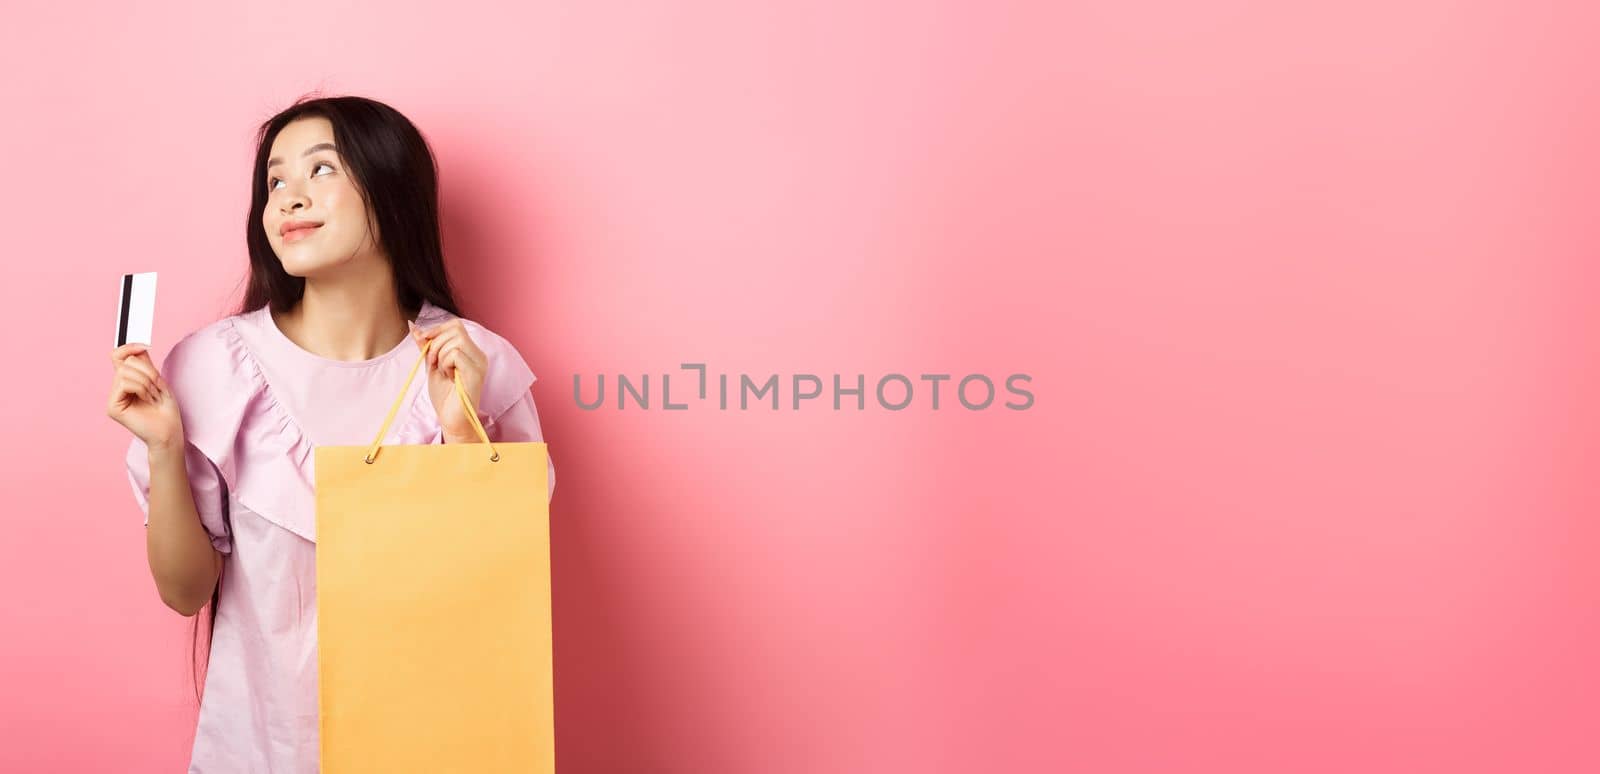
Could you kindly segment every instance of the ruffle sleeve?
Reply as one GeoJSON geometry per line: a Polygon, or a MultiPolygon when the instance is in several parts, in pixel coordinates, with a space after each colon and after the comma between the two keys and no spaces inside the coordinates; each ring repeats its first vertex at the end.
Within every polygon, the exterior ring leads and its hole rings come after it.
{"type": "MultiPolygon", "coordinates": [[[[220,473],[211,461],[191,443],[185,443],[185,465],[192,496],[201,524],[208,534],[215,549],[228,554],[232,549],[231,532],[228,522],[227,493],[220,473]]],[[[126,472],[138,505],[145,516],[145,527],[149,522],[149,495],[152,477],[147,446],[144,441],[134,437],[125,456],[126,472]]]]}
{"type": "MultiPolygon", "coordinates": [[[[218,395],[235,395],[229,384],[235,381],[226,359],[221,357],[218,322],[180,339],[162,361],[160,372],[176,398],[184,427],[184,464],[201,525],[211,537],[211,545],[220,552],[232,552],[232,532],[229,525],[229,488],[217,454],[207,450],[217,448],[211,440],[216,434],[216,424],[210,421],[218,395]]],[[[134,438],[125,457],[126,470],[133,495],[144,515],[144,525],[150,526],[150,450],[144,441],[134,438]]]]}

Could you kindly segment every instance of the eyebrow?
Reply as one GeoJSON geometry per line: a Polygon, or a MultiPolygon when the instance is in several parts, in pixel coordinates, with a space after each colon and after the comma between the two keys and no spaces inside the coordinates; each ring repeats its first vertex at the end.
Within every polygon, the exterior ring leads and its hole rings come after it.
{"type": "MultiPolygon", "coordinates": [[[[316,144],[306,149],[301,155],[306,156],[321,150],[331,150],[337,153],[337,149],[334,144],[325,142],[316,144]]],[[[282,158],[274,157],[269,159],[266,166],[269,168],[282,163],[282,158]]]]}

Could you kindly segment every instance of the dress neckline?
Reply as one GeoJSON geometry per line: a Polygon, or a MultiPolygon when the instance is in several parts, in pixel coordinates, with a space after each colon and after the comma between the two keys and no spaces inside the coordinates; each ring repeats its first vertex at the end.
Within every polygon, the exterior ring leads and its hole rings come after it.
{"type": "MultiPolygon", "coordinates": [[[[280,329],[271,313],[270,303],[257,309],[261,326],[277,346],[292,356],[318,365],[343,368],[358,368],[369,367],[389,361],[408,350],[408,342],[415,351],[421,353],[412,336],[407,335],[387,352],[362,360],[343,360],[325,357],[307,350],[291,339],[280,329]]],[[[421,324],[432,317],[437,308],[424,299],[414,322],[421,324]]]]}

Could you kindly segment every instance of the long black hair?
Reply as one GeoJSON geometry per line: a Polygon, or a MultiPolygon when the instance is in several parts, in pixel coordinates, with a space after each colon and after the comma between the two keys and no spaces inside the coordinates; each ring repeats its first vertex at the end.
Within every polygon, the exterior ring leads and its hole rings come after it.
{"type": "MultiPolygon", "coordinates": [[[[291,310],[303,298],[305,279],[286,272],[270,244],[261,220],[268,198],[266,166],[274,140],[283,128],[299,118],[322,117],[330,122],[339,155],[367,205],[368,224],[392,267],[400,307],[413,317],[424,300],[457,316],[463,316],[454,296],[444,263],[439,217],[437,162],[424,136],[408,118],[386,104],[364,97],[305,95],[261,124],[256,134],[256,152],[250,176],[250,204],[246,219],[246,242],[249,255],[249,272],[245,294],[237,313],[248,313],[268,304],[275,313],[291,310]]],[[[208,660],[222,580],[220,576],[211,598],[206,651],[208,660]]],[[[197,701],[202,693],[198,659],[199,615],[195,619],[191,659],[196,664],[195,679],[197,701]]]]}

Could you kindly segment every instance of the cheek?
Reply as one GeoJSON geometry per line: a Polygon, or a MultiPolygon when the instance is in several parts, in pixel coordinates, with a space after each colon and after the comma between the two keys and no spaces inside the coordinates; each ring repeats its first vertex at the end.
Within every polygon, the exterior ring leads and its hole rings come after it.
{"type": "Polygon", "coordinates": [[[367,232],[365,205],[359,193],[349,186],[342,186],[329,192],[326,198],[326,203],[331,214],[338,219],[341,231],[347,234],[358,235],[367,232]]]}

